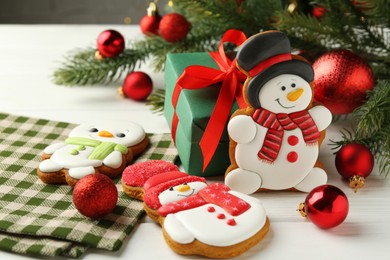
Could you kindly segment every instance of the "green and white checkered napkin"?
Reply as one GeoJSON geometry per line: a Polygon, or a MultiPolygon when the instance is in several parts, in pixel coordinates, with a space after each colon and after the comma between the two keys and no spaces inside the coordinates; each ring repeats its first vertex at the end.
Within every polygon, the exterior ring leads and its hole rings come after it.
{"type": "MultiPolygon", "coordinates": [[[[124,240],[144,214],[142,203],[127,197],[122,190],[119,177],[115,181],[119,191],[119,197],[117,205],[113,212],[100,220],[92,220],[85,217],[76,210],[72,202],[72,189],[66,185],[47,185],[39,180],[36,170],[40,160],[40,156],[44,148],[55,141],[64,140],[74,125],[67,123],[17,116],[0,113],[0,250],[26,254],[53,256],[79,257],[89,248],[98,248],[115,251],[120,248],[124,240]]],[[[173,162],[177,156],[177,152],[168,134],[150,134],[151,144],[148,150],[136,160],[143,161],[151,159],[161,159],[173,162]]]]}

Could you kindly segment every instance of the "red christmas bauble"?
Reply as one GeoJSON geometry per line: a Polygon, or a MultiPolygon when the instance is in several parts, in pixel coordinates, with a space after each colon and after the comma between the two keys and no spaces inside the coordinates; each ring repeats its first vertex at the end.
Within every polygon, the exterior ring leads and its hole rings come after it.
{"type": "Polygon", "coordinates": [[[171,13],[164,16],[163,17],[160,22],[159,28],[159,32],[162,38],[163,38],[168,42],[173,43],[184,39],[187,35],[190,29],[191,25],[183,15],[176,13],[171,13]]]}
{"type": "Polygon", "coordinates": [[[328,11],[322,6],[318,5],[313,7],[311,13],[312,11],[312,15],[318,19],[319,19],[328,11]]]}
{"type": "Polygon", "coordinates": [[[335,163],[337,170],[340,174],[342,176],[349,181],[350,187],[356,190],[364,186],[365,178],[370,175],[373,169],[374,165],[374,159],[373,155],[369,149],[363,145],[355,143],[351,143],[343,146],[336,154],[335,159],[335,163]]]}
{"type": "Polygon", "coordinates": [[[364,59],[350,51],[346,50],[339,50],[329,52],[321,56],[314,62],[313,67],[315,73],[314,84],[314,98],[318,101],[322,103],[334,114],[346,114],[351,113],[354,109],[363,104],[366,98],[366,92],[374,87],[374,78],[372,69],[364,59]]]}
{"type": "Polygon", "coordinates": [[[349,208],[349,203],[347,198],[343,191],[341,191],[338,187],[331,185],[322,185],[313,189],[307,196],[304,203],[300,207],[301,214],[311,220],[311,222],[321,228],[326,229],[334,227],[340,224],[344,221],[348,214],[349,208]]]}
{"type": "Polygon", "coordinates": [[[118,32],[114,30],[106,30],[99,34],[98,38],[97,39],[97,46],[99,54],[104,57],[111,58],[117,56],[121,53],[123,52],[125,45],[124,37],[118,32]]]}
{"type": "Polygon", "coordinates": [[[119,90],[120,94],[124,96],[137,101],[141,101],[146,99],[149,96],[153,89],[153,84],[152,80],[149,76],[149,75],[143,72],[139,71],[136,71],[129,73],[126,77],[122,86],[119,90]]]}
{"type": "Polygon", "coordinates": [[[160,33],[158,32],[160,21],[161,21],[161,17],[158,12],[156,4],[153,2],[151,2],[147,10],[147,15],[143,16],[141,20],[140,21],[140,28],[142,32],[146,35],[157,35],[160,33]]]}
{"type": "Polygon", "coordinates": [[[73,202],[77,210],[83,215],[94,219],[98,219],[112,212],[115,207],[117,203],[118,197],[118,191],[114,183],[110,178],[105,175],[96,173],[88,175],[79,180],[76,184],[73,191],[73,202]]]}

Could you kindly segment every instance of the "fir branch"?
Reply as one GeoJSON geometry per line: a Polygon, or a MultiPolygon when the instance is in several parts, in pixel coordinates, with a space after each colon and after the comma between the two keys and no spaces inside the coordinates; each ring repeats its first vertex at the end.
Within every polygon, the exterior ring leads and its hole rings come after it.
{"type": "Polygon", "coordinates": [[[373,154],[378,164],[380,174],[387,176],[390,172],[390,81],[379,81],[375,88],[372,91],[368,92],[368,100],[361,106],[354,111],[352,115],[356,120],[358,122],[356,128],[352,131],[345,129],[341,131],[342,135],[342,140],[336,141],[332,141],[333,149],[337,149],[342,146],[349,143],[360,143],[365,145],[373,154]]]}
{"type": "Polygon", "coordinates": [[[157,89],[147,98],[147,102],[146,104],[151,107],[150,110],[156,113],[161,113],[164,111],[165,93],[165,89],[157,89]]]}
{"type": "Polygon", "coordinates": [[[117,81],[121,75],[134,69],[139,64],[145,60],[150,54],[141,49],[136,50],[130,49],[125,50],[119,56],[112,58],[106,58],[102,60],[95,59],[95,55],[96,49],[90,48],[74,53],[65,60],[62,67],[54,71],[53,79],[56,84],[71,86],[77,85],[100,84],[104,84],[117,81]]]}
{"type": "Polygon", "coordinates": [[[234,28],[241,30],[247,35],[252,35],[262,30],[271,29],[270,21],[274,12],[282,8],[280,1],[268,0],[261,0],[243,1],[240,6],[239,6],[235,0],[226,1],[192,0],[179,0],[173,2],[174,10],[185,15],[190,20],[193,25],[192,31],[195,35],[202,34],[215,35],[218,39],[226,30],[234,28]]]}
{"type": "MultiPolygon", "coordinates": [[[[371,16],[367,17],[363,16],[363,12],[351,1],[327,0],[323,0],[315,2],[323,6],[327,11],[324,16],[318,19],[308,14],[302,13],[296,13],[292,14],[286,11],[280,11],[276,12],[276,20],[273,25],[278,29],[284,31],[288,34],[293,46],[305,50],[311,55],[315,55],[321,51],[325,52],[334,49],[348,49],[360,55],[369,62],[373,69],[377,79],[388,79],[390,75],[388,68],[390,65],[390,45],[388,24],[377,24],[371,16]]],[[[374,6],[377,0],[368,0],[363,2],[370,6],[374,6]]],[[[310,61],[317,57],[309,56],[310,61]]]]}
{"type": "Polygon", "coordinates": [[[376,132],[381,131],[381,128],[386,128],[386,126],[390,126],[390,81],[380,81],[376,86],[373,91],[368,92],[368,99],[365,104],[356,109],[353,114],[358,121],[357,130],[358,128],[357,135],[363,137],[369,136],[376,132]]]}

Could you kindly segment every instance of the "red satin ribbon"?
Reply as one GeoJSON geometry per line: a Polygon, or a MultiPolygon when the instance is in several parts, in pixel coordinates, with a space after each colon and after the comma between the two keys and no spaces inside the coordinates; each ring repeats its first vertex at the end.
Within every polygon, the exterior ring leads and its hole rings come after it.
{"type": "Polygon", "coordinates": [[[242,95],[242,82],[246,79],[245,75],[238,70],[236,66],[236,60],[231,61],[226,55],[224,49],[224,43],[229,42],[239,46],[247,39],[244,33],[238,30],[233,29],[227,31],[224,35],[219,45],[218,52],[213,52],[209,53],[216,63],[220,70],[198,65],[194,65],[187,67],[178,79],[175,86],[172,98],[172,104],[174,109],[174,113],[172,123],[172,137],[175,142],[178,121],[179,121],[176,111],[177,102],[182,89],[189,89],[194,90],[204,88],[222,82],[221,89],[214,108],[199,144],[203,155],[203,171],[205,170],[212,158],[218,145],[226,124],[229,118],[231,108],[236,98],[239,108],[243,108],[247,106],[242,95]]]}

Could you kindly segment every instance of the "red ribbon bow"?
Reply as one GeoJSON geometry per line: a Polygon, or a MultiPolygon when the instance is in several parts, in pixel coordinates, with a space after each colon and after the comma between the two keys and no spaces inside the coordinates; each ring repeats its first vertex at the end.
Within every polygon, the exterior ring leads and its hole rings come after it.
{"type": "Polygon", "coordinates": [[[247,39],[244,33],[238,30],[232,29],[225,33],[219,45],[218,52],[213,52],[209,53],[216,63],[220,70],[198,65],[194,65],[187,67],[178,79],[172,97],[172,101],[174,112],[172,123],[172,136],[175,141],[178,118],[176,111],[177,102],[182,89],[190,89],[194,90],[204,88],[222,82],[221,89],[214,108],[199,144],[203,155],[203,171],[205,170],[212,158],[218,145],[227,121],[228,121],[231,108],[235,98],[239,107],[243,108],[247,106],[242,96],[242,86],[241,82],[245,80],[245,75],[238,70],[236,66],[236,60],[231,61],[226,55],[224,49],[224,43],[229,42],[239,46],[247,39]]]}

